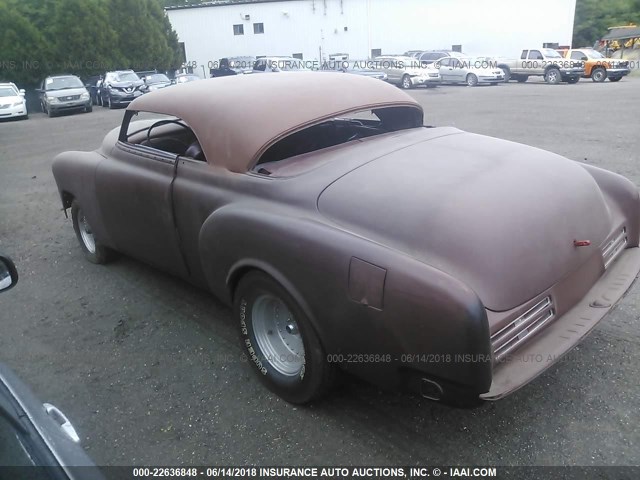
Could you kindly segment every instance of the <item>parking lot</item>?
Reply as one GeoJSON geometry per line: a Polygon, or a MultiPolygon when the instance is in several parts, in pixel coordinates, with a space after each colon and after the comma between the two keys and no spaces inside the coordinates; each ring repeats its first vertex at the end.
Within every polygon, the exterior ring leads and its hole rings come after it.
{"type": "MultiPolygon", "coordinates": [[[[575,351],[525,388],[503,400],[474,410],[456,410],[413,396],[382,391],[348,378],[326,400],[307,407],[294,407],[265,390],[242,360],[237,327],[230,319],[229,309],[204,292],[125,256],[105,267],[85,262],[69,220],[64,218],[51,170],[52,157],[65,150],[96,149],[107,131],[119,125],[123,111],[95,107],[93,112],[51,118],[32,112],[28,121],[0,122],[0,250],[14,259],[21,276],[18,286],[0,297],[0,361],[12,367],[43,401],[54,403],[73,421],[90,456],[100,465],[398,465],[433,464],[516,465],[637,465],[640,461],[640,382],[640,283],[635,284],[626,297],[575,351]]],[[[473,88],[448,86],[409,91],[424,107],[426,125],[452,125],[468,131],[519,141],[619,173],[640,185],[640,137],[638,133],[640,77],[628,77],[619,82],[597,84],[584,79],[575,85],[547,85],[538,80],[473,88]]]]}

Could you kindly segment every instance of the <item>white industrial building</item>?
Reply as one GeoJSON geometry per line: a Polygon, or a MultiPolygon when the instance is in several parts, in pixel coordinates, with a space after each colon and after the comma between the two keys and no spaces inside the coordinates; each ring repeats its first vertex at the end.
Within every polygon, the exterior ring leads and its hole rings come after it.
{"type": "Polygon", "coordinates": [[[367,59],[382,54],[396,54],[419,49],[460,49],[470,55],[508,56],[519,55],[521,49],[541,47],[546,43],[571,45],[576,0],[253,0],[214,0],[203,5],[167,8],[166,13],[184,46],[187,63],[197,64],[197,71],[202,74],[213,62],[228,56],[251,56],[282,55],[302,57],[306,60],[327,60],[333,53],[345,53],[352,59],[367,59]]]}

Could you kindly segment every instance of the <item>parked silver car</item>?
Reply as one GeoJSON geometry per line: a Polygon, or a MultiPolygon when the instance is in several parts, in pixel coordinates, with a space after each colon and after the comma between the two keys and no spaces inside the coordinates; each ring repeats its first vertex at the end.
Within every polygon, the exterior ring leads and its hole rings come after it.
{"type": "Polygon", "coordinates": [[[59,113],[67,111],[77,111],[92,112],[92,101],[89,93],[82,81],[76,76],[72,75],[48,76],[41,83],[40,88],[36,90],[38,92],[42,111],[52,117],[59,113]]]}
{"type": "Polygon", "coordinates": [[[372,63],[374,68],[387,74],[387,81],[403,88],[408,89],[423,85],[429,87],[438,85],[441,81],[440,72],[431,65],[423,65],[415,58],[404,56],[381,56],[375,58],[372,63]]]}
{"type": "Polygon", "coordinates": [[[434,62],[434,67],[438,69],[443,83],[465,83],[470,86],[476,86],[480,84],[491,84],[495,85],[504,82],[504,72],[500,68],[494,67],[493,63],[485,59],[468,57],[464,58],[456,57],[443,57],[434,62]]]}

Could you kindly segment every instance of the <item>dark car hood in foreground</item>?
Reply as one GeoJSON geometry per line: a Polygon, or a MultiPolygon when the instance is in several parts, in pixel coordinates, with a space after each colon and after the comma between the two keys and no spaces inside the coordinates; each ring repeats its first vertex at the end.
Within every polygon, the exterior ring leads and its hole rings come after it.
{"type": "Polygon", "coordinates": [[[385,155],[356,169],[332,183],[319,197],[318,206],[322,213],[348,230],[389,246],[451,274],[473,288],[487,308],[498,311],[508,310],[534,297],[585,262],[599,247],[613,227],[610,213],[600,189],[591,175],[579,164],[557,155],[532,147],[484,136],[460,132],[423,141],[385,155]],[[590,247],[575,248],[575,239],[592,241],[590,247]]]}

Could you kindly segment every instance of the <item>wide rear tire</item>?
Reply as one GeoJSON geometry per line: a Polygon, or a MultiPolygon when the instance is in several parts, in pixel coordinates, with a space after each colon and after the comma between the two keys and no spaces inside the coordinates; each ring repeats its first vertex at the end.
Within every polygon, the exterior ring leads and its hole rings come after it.
{"type": "Polygon", "coordinates": [[[234,297],[234,316],[240,327],[242,345],[252,369],[267,388],[288,402],[296,404],[304,404],[319,398],[326,393],[333,382],[334,366],[327,361],[327,357],[314,328],[302,309],[289,293],[274,279],[260,271],[252,271],[245,275],[238,284],[234,297]]]}

